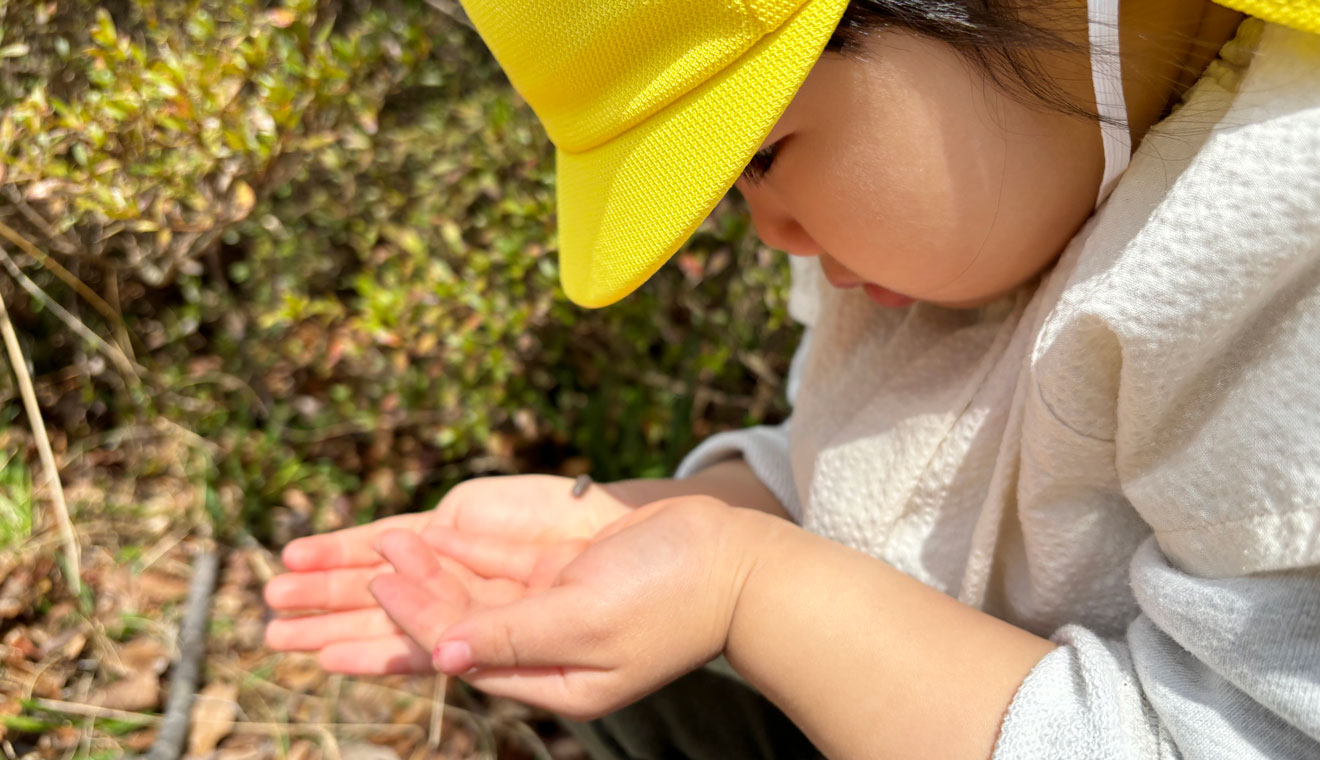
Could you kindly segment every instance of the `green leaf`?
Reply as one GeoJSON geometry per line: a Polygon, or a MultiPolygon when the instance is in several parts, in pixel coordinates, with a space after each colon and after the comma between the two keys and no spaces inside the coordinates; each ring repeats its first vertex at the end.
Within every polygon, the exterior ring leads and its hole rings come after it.
{"type": "Polygon", "coordinates": [[[60,722],[23,715],[0,715],[0,725],[18,732],[29,733],[41,733],[61,726],[64,722],[60,722]]]}

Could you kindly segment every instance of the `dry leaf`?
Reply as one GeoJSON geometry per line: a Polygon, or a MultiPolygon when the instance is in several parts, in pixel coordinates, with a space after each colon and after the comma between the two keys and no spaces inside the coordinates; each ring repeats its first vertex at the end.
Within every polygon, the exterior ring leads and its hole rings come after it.
{"type": "Polygon", "coordinates": [[[87,635],[82,631],[75,629],[70,629],[57,637],[45,643],[42,647],[41,655],[43,658],[56,651],[63,660],[74,660],[83,650],[87,641],[87,635]]]}
{"type": "Polygon", "coordinates": [[[263,760],[267,757],[273,756],[267,754],[259,747],[240,747],[236,748],[227,748],[219,750],[214,756],[216,760],[263,760]]]}
{"type": "Polygon", "coordinates": [[[393,750],[384,746],[367,742],[349,742],[341,744],[340,753],[342,760],[400,760],[399,755],[393,750]]]}
{"type": "Polygon", "coordinates": [[[132,673],[127,677],[95,691],[90,695],[89,703],[97,706],[126,711],[145,711],[154,710],[159,704],[160,688],[157,673],[137,671],[132,673]]]}
{"type": "Polygon", "coordinates": [[[149,726],[119,739],[122,746],[126,749],[135,752],[144,752],[152,746],[159,732],[159,726],[149,726]]]}
{"type": "Polygon", "coordinates": [[[226,683],[210,683],[199,692],[193,704],[191,712],[191,726],[188,743],[188,754],[193,755],[204,755],[214,750],[219,741],[229,734],[234,724],[238,706],[236,700],[238,692],[238,685],[226,683]]]}
{"type": "Polygon", "coordinates": [[[267,11],[267,20],[274,26],[280,28],[286,28],[292,25],[296,20],[296,16],[294,12],[287,8],[278,8],[267,11]]]}
{"type": "Polygon", "coordinates": [[[137,577],[135,585],[147,600],[155,604],[174,602],[181,600],[187,596],[189,589],[189,581],[157,571],[148,570],[137,577]]]}
{"type": "Polygon", "coordinates": [[[44,179],[33,183],[28,186],[24,194],[26,199],[35,201],[46,200],[57,189],[62,185],[61,181],[54,179],[44,179]]]}
{"type": "Polygon", "coordinates": [[[287,756],[287,760],[320,760],[322,755],[319,749],[312,742],[305,740],[297,740],[290,748],[287,756]]]}
{"type": "Polygon", "coordinates": [[[255,193],[249,184],[242,180],[237,180],[234,185],[233,198],[233,209],[232,220],[237,221],[246,218],[255,205],[255,193]]]}
{"type": "Polygon", "coordinates": [[[284,491],[282,495],[282,500],[284,504],[296,513],[303,517],[310,517],[314,510],[314,506],[310,498],[301,490],[295,488],[291,488],[284,491]]]}
{"type": "Polygon", "coordinates": [[[320,684],[326,677],[325,671],[320,667],[315,655],[302,653],[293,653],[282,657],[275,667],[272,676],[273,681],[293,691],[300,692],[308,692],[320,684]]]}
{"type": "Polygon", "coordinates": [[[148,672],[156,674],[162,673],[169,665],[170,657],[164,645],[155,639],[147,637],[141,637],[132,640],[117,649],[121,661],[127,669],[136,672],[148,672]]]}

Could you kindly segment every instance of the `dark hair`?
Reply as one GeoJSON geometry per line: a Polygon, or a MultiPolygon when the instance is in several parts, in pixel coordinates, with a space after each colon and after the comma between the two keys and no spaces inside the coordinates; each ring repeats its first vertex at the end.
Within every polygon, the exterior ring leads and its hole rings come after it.
{"type": "Polygon", "coordinates": [[[1023,100],[1092,120],[1100,118],[1088,104],[1079,104],[1042,69],[1037,56],[1040,51],[1078,52],[1078,45],[1070,41],[1061,28],[1048,28],[1022,20],[1017,12],[1001,3],[945,0],[851,0],[835,32],[826,46],[826,51],[847,55],[863,55],[870,37],[889,29],[901,29],[949,43],[1003,90],[1023,100]]]}

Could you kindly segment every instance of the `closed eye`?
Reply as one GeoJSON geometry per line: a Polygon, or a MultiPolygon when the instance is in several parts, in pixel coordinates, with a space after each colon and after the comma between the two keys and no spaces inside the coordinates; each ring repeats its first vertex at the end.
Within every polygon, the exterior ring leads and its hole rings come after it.
{"type": "Polygon", "coordinates": [[[751,159],[743,171],[741,177],[752,184],[759,184],[771,169],[779,150],[780,143],[778,142],[758,151],[751,159]]]}

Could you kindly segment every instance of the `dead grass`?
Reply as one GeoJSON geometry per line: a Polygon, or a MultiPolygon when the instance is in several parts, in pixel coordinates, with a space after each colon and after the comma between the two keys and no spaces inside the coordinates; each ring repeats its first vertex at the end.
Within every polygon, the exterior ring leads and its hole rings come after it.
{"type": "MultiPolygon", "coordinates": [[[[197,521],[203,518],[203,489],[188,475],[185,455],[178,470],[134,481],[76,462],[61,462],[82,554],[82,593],[70,593],[57,558],[63,542],[53,528],[36,533],[0,556],[0,756],[11,758],[118,757],[147,750],[158,730],[194,557],[201,547],[197,521]]],[[[551,717],[512,702],[487,698],[456,682],[438,689],[436,677],[347,678],[322,672],[312,655],[274,653],[261,646],[267,614],[260,593],[265,580],[281,570],[274,551],[247,540],[242,546],[228,546],[211,607],[210,629],[198,698],[194,702],[188,751],[190,757],[356,760],[491,758],[563,760],[582,756],[576,743],[559,734],[551,717]]]]}

